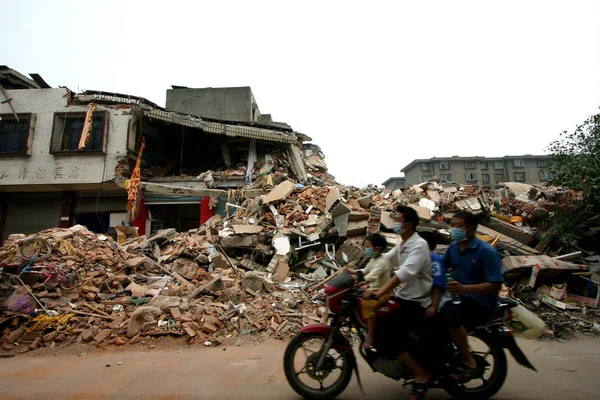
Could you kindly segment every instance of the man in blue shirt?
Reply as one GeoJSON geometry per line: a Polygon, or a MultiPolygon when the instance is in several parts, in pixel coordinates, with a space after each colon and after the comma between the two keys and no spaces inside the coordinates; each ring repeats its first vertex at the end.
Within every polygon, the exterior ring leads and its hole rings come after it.
{"type": "Polygon", "coordinates": [[[477,365],[471,354],[468,343],[467,332],[464,326],[465,321],[483,321],[491,318],[497,308],[498,294],[501,288],[503,280],[501,269],[501,257],[492,246],[482,241],[475,236],[477,225],[477,217],[469,212],[459,211],[452,217],[450,233],[453,241],[443,257],[444,264],[453,277],[454,281],[446,283],[448,292],[453,295],[460,295],[461,302],[449,301],[444,304],[441,310],[442,319],[458,348],[464,366],[462,377],[467,378],[472,377],[477,371],[477,365]]]}

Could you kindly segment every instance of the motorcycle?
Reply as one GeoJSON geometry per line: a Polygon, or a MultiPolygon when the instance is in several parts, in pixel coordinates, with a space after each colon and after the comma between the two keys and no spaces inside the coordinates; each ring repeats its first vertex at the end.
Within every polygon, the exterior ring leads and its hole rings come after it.
{"type": "MultiPolygon", "coordinates": [[[[324,286],[330,317],[330,324],[313,324],[305,326],[289,343],[284,353],[284,369],[287,381],[294,390],[304,398],[320,400],[333,399],[345,390],[355,372],[359,385],[362,390],[355,352],[352,343],[364,343],[367,330],[367,321],[362,315],[362,289],[357,287],[353,277],[345,271],[324,286]]],[[[518,346],[511,331],[503,323],[510,317],[510,309],[517,306],[517,302],[507,298],[500,298],[498,310],[492,319],[484,323],[467,326],[473,356],[477,363],[477,373],[467,379],[456,375],[461,363],[458,351],[446,329],[432,325],[427,329],[411,334],[410,353],[417,362],[433,375],[429,388],[441,388],[454,398],[463,399],[489,399],[501,389],[507,375],[507,360],[504,349],[508,350],[519,364],[535,371],[534,367],[518,346]]],[[[395,380],[404,380],[404,386],[411,384],[413,379],[412,371],[394,356],[377,352],[377,337],[373,348],[366,350],[359,346],[359,352],[371,369],[395,380]]],[[[399,303],[392,298],[375,312],[378,320],[400,307],[399,303]]]]}

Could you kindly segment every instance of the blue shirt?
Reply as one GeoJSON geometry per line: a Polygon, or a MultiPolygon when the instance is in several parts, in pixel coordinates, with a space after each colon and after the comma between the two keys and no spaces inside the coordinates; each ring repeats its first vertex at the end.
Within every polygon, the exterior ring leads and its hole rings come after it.
{"type": "MultiPolygon", "coordinates": [[[[500,283],[504,281],[501,269],[502,262],[500,254],[490,245],[474,237],[465,250],[461,252],[458,241],[452,242],[443,257],[443,261],[452,274],[454,279],[462,284],[469,285],[489,282],[494,283],[500,283]]],[[[496,310],[498,298],[498,294],[464,294],[463,296],[471,298],[475,300],[486,310],[496,310]]]]}
{"type": "Polygon", "coordinates": [[[447,272],[444,262],[442,258],[439,254],[432,252],[430,255],[432,267],[433,285],[440,286],[444,291],[446,288],[446,278],[445,276],[447,272]]]}

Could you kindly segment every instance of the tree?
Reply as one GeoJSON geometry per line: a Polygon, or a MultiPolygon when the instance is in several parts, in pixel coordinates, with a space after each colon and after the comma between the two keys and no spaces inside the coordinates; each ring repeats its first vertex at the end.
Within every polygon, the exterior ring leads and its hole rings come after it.
{"type": "Polygon", "coordinates": [[[586,223],[592,222],[600,217],[600,113],[590,117],[571,133],[563,132],[560,139],[551,143],[548,148],[552,156],[548,169],[552,176],[550,183],[556,186],[564,187],[584,193],[582,197],[570,200],[568,206],[557,211],[551,221],[551,231],[563,244],[570,244],[574,238],[581,239],[584,234],[583,229],[586,223]]]}

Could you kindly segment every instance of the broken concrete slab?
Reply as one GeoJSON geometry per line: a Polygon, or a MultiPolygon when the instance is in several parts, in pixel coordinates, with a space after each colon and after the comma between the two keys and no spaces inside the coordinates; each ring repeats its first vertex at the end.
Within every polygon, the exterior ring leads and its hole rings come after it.
{"type": "Polygon", "coordinates": [[[369,219],[369,214],[368,212],[358,211],[353,211],[349,213],[348,217],[348,221],[351,222],[355,222],[369,219]]]}
{"type": "Polygon", "coordinates": [[[369,196],[364,196],[366,197],[362,197],[357,200],[360,206],[364,209],[368,209],[372,204],[372,198],[369,196]]]}
{"type": "Polygon", "coordinates": [[[296,184],[289,180],[288,180],[281,183],[271,190],[267,195],[264,201],[264,204],[270,204],[278,201],[285,200],[296,188],[296,184]]]}
{"type": "Polygon", "coordinates": [[[259,244],[258,236],[254,235],[245,235],[243,236],[233,236],[225,237],[221,239],[221,246],[224,248],[235,248],[254,247],[259,244]]]}
{"type": "Polygon", "coordinates": [[[427,221],[431,221],[431,212],[429,208],[423,207],[413,204],[409,204],[408,206],[414,209],[417,213],[420,220],[427,221]]]}
{"type": "Polygon", "coordinates": [[[289,265],[287,262],[283,261],[279,261],[275,269],[272,279],[279,282],[283,282],[287,276],[287,275],[289,271],[289,265]]]}
{"type": "Polygon", "coordinates": [[[353,236],[365,234],[367,231],[368,223],[367,219],[362,221],[354,222],[349,222],[347,226],[347,236],[353,236]]]}
{"type": "Polygon", "coordinates": [[[231,226],[235,234],[256,234],[261,232],[265,229],[262,226],[258,225],[246,225],[236,224],[231,226]]]}
{"type": "Polygon", "coordinates": [[[104,329],[98,333],[94,338],[94,342],[95,341],[99,343],[111,336],[112,330],[110,329],[104,329]]]}
{"type": "Polygon", "coordinates": [[[90,341],[94,337],[94,333],[93,329],[86,329],[81,333],[81,337],[83,341],[90,341]]]}

